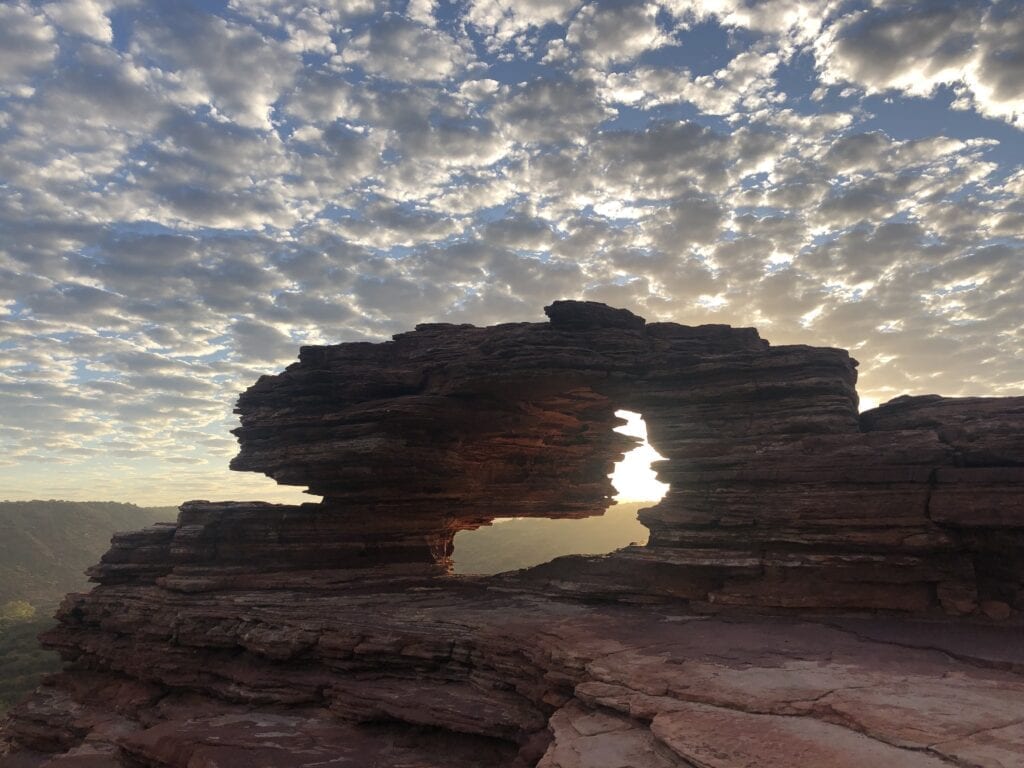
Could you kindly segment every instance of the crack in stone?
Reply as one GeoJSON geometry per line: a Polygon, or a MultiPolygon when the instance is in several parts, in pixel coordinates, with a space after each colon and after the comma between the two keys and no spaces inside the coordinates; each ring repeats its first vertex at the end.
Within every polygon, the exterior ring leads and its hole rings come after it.
{"type": "Polygon", "coordinates": [[[1021,725],[1024,725],[1024,718],[1011,722],[999,725],[981,728],[969,733],[958,736],[954,738],[936,742],[928,745],[930,749],[941,746],[971,739],[978,735],[992,731],[996,731],[1021,725]]]}
{"type": "Polygon", "coordinates": [[[995,670],[1015,675],[1024,683],[1024,670],[1020,669],[1016,662],[1008,661],[990,660],[953,651],[945,647],[924,643],[917,643],[873,637],[843,623],[823,619],[820,623],[831,628],[849,635],[860,641],[877,645],[886,645],[916,651],[927,651],[941,654],[950,660],[954,660],[978,669],[995,670]]]}

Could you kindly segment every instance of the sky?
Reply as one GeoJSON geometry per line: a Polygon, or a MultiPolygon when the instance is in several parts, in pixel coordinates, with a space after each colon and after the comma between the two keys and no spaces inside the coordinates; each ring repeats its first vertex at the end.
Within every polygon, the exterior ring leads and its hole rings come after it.
{"type": "Polygon", "coordinates": [[[562,297],[603,301],[655,320],[756,326],[770,342],[844,347],[859,360],[863,408],[905,393],[1008,395],[1024,392],[1024,0],[977,2],[678,0],[651,2],[360,0],[160,0],[4,0],[0,16],[0,498],[110,499],[164,504],[191,498],[299,499],[256,473],[230,473],[234,399],[262,373],[274,373],[295,359],[299,345],[382,339],[423,322],[543,321],[542,306],[562,297]]]}

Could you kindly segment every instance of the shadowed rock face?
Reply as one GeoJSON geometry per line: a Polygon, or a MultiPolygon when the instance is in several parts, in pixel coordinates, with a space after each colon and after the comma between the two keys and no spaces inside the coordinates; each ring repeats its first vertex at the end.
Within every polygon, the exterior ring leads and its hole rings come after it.
{"type": "MultiPolygon", "coordinates": [[[[548,308],[554,322],[509,324],[488,328],[425,324],[384,344],[351,344],[302,348],[299,362],[278,376],[264,377],[238,399],[242,426],[235,431],[242,446],[233,469],[263,472],[281,483],[309,486],[310,492],[324,496],[326,504],[354,514],[360,509],[394,507],[391,518],[430,511],[439,516],[583,516],[601,513],[614,492],[607,474],[635,440],[614,432],[616,408],[679,409],[679,387],[665,387],[666,380],[690,373],[692,388],[716,384],[716,372],[699,373],[698,366],[714,355],[731,354],[736,364],[767,346],[753,330],[714,326],[692,329],[662,324],[648,327],[635,314],[594,304],[562,301],[548,308]]],[[[844,354],[833,375],[851,374],[844,354]]]]}
{"type": "Polygon", "coordinates": [[[260,473],[324,496],[322,519],[336,519],[338,541],[364,554],[334,562],[415,561],[447,565],[454,533],[500,516],[578,517],[603,513],[614,491],[607,476],[633,440],[614,432],[617,408],[642,412],[654,447],[666,458],[656,469],[671,491],[640,517],[651,530],[650,544],[598,560],[563,559],[521,578],[570,582],[575,588],[628,599],[673,598],[701,605],[974,612],[981,601],[1024,607],[1021,533],[1024,529],[1024,398],[902,398],[858,417],[855,362],[841,349],[769,345],[752,329],[645,322],[630,312],[593,303],[564,301],[546,308],[550,323],[513,323],[488,328],[427,324],[386,343],[306,347],[285,373],[262,378],[238,400],[240,452],[231,467],[260,473]]]}
{"type": "Polygon", "coordinates": [[[522,768],[659,768],[820,765],[1017,766],[1024,751],[1024,663],[1019,640],[1024,597],[1024,398],[904,397],[858,416],[855,362],[842,350],[796,346],[771,347],[751,329],[648,323],[628,312],[590,303],[557,302],[546,310],[552,322],[491,327],[425,325],[385,343],[303,348],[298,362],[279,375],[263,377],[238,400],[240,453],[232,465],[322,493],[323,503],[294,506],[246,502],[188,502],[175,522],[115,536],[111,549],[90,573],[98,588],[66,599],[45,644],[60,651],[69,666],[15,710],[0,735],[0,768],[87,768],[369,765],[522,768]],[[613,431],[618,408],[642,412],[670,493],[640,515],[651,541],[599,557],[567,557],[524,571],[484,578],[450,576],[452,536],[498,516],[581,517],[603,513],[613,492],[607,474],[633,441],[613,431]]]}
{"type": "Polygon", "coordinates": [[[643,412],[648,421],[651,442],[676,464],[683,460],[674,447],[731,431],[750,436],[760,429],[806,432],[857,429],[853,363],[843,351],[793,347],[770,349],[754,330],[712,326],[689,328],[672,324],[647,324],[634,314],[593,303],[558,302],[547,309],[551,323],[515,323],[491,328],[425,324],[384,344],[350,344],[302,348],[299,362],[278,376],[263,377],[238,400],[242,426],[235,431],[241,447],[232,468],[263,472],[281,483],[303,485],[353,522],[369,518],[380,536],[419,524],[451,533],[500,516],[581,517],[603,513],[615,492],[607,475],[636,440],[614,432],[620,407],[643,412]]]}

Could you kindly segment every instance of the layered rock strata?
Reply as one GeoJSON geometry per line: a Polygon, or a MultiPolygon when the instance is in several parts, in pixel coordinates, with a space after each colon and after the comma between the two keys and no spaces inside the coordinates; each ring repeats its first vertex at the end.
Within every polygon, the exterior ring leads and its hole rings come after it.
{"type": "Polygon", "coordinates": [[[617,408],[641,412],[652,444],[667,459],[656,467],[660,480],[672,486],[666,498],[640,516],[651,532],[649,544],[599,561],[568,560],[530,574],[526,578],[631,600],[684,599],[703,610],[736,605],[773,609],[857,609],[1002,615],[1024,609],[1024,398],[902,398],[858,416],[855,361],[842,349],[768,345],[753,329],[650,323],[624,310],[584,302],[557,302],[546,309],[550,323],[513,323],[488,328],[427,324],[386,343],[304,347],[298,362],[279,375],[263,377],[238,400],[240,450],[232,468],[263,472],[282,483],[302,485],[325,497],[322,505],[350,522],[350,542],[364,541],[398,560],[446,563],[454,532],[501,516],[582,516],[602,513],[614,493],[607,476],[629,442],[613,430],[617,408]]]}
{"type": "Polygon", "coordinates": [[[561,301],[546,309],[551,321],[492,327],[425,325],[388,343],[305,348],[285,373],[260,379],[239,401],[241,451],[232,466],[310,488],[324,502],[293,506],[246,502],[189,502],[174,522],[119,536],[90,576],[99,584],[88,595],[70,595],[45,643],[61,652],[68,666],[14,711],[0,733],[0,767],[75,768],[298,766],[625,768],[776,766],[1021,766],[1024,753],[1024,661],[1020,619],[1024,596],[1024,398],[901,398],[858,415],[855,362],[843,350],[769,345],[751,329],[654,323],[602,305],[561,301]],[[672,489],[660,503],[640,513],[651,541],[600,557],[565,557],[534,569],[487,578],[450,575],[453,534],[503,516],[580,517],[602,513],[614,492],[606,475],[632,441],[614,432],[619,408],[642,412],[654,446],[667,458],[656,469],[672,489]]]}

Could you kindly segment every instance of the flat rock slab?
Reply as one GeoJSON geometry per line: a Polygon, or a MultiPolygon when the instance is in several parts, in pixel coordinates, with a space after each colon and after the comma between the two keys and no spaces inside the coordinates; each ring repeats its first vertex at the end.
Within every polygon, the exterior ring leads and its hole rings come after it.
{"type": "Polygon", "coordinates": [[[896,747],[842,727],[803,717],[754,714],[700,705],[686,705],[673,712],[656,716],[650,732],[678,755],[699,768],[792,768],[796,766],[827,766],[831,768],[864,768],[868,766],[884,766],[888,768],[943,768],[950,764],[936,756],[896,747]]]}
{"type": "Polygon", "coordinates": [[[1020,768],[1024,765],[1024,680],[1013,628],[895,619],[705,617],[654,607],[585,604],[510,589],[495,582],[465,579],[443,590],[435,582],[347,586],[194,593],[104,585],[94,590],[74,632],[54,636],[77,651],[78,671],[64,674],[15,711],[3,734],[17,749],[0,763],[3,768],[110,768],[138,764],[184,768],[300,767],[318,765],[526,768],[613,768],[854,766],[1020,768]]]}
{"type": "Polygon", "coordinates": [[[551,719],[550,726],[555,740],[536,768],[672,768],[687,765],[670,752],[660,747],[659,741],[647,727],[626,717],[606,712],[592,712],[576,704],[571,704],[556,712],[551,719]]]}

